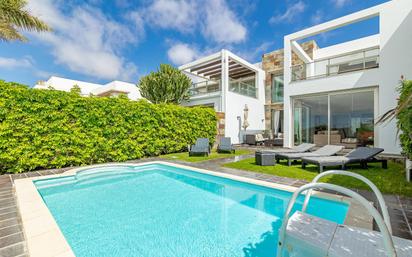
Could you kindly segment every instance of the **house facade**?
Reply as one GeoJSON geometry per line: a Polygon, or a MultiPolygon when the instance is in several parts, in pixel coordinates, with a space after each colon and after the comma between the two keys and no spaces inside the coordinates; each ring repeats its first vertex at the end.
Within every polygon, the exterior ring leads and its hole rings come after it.
{"type": "Polygon", "coordinates": [[[338,144],[350,149],[360,146],[372,146],[384,148],[387,154],[399,154],[401,150],[397,138],[396,121],[377,125],[376,121],[386,112],[396,106],[398,94],[397,89],[401,76],[412,80],[412,48],[409,43],[412,36],[412,0],[394,0],[288,35],[284,36],[284,48],[263,55],[260,67],[253,65],[225,50],[221,52],[180,67],[193,80],[192,97],[185,105],[206,105],[214,108],[223,119],[225,132],[220,131],[221,136],[230,136],[235,144],[243,141],[243,135],[260,131],[283,139],[284,146],[289,147],[305,142],[314,143],[319,146],[330,144],[338,144]],[[311,38],[317,35],[370,19],[378,19],[379,33],[365,37],[321,48],[311,38]],[[245,104],[249,110],[250,126],[244,132],[242,125],[245,104]],[[236,69],[240,69],[240,75],[236,69]]]}
{"type": "Polygon", "coordinates": [[[250,63],[239,57],[227,50],[224,49],[219,52],[205,57],[179,67],[179,69],[192,79],[191,97],[189,101],[182,104],[186,106],[207,106],[215,109],[218,114],[219,121],[219,129],[218,136],[222,136],[231,137],[233,143],[241,143],[243,139],[243,134],[246,130],[250,133],[264,130],[265,126],[264,104],[265,100],[264,84],[265,76],[265,72],[258,66],[250,63]],[[244,129],[246,119],[248,126],[244,129]]]}
{"type": "Polygon", "coordinates": [[[40,81],[32,88],[39,89],[51,89],[69,92],[74,88],[72,87],[78,86],[80,90],[80,94],[83,96],[87,96],[92,95],[104,97],[115,97],[121,95],[126,95],[129,99],[133,100],[137,100],[142,98],[139,90],[137,86],[131,83],[124,82],[120,81],[113,81],[103,85],[81,81],[64,78],[55,76],[51,76],[47,81],[40,81]]]}

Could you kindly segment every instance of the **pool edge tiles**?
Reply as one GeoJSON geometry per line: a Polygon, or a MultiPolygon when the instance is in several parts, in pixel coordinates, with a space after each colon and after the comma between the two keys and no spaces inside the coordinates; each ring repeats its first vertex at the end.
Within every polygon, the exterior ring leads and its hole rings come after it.
{"type": "MultiPolygon", "coordinates": [[[[100,165],[95,165],[72,169],[62,174],[28,178],[15,180],[15,190],[22,220],[25,235],[30,256],[40,256],[44,257],[49,256],[54,257],[75,256],[51,213],[42,198],[33,181],[35,181],[74,176],[79,172],[93,168],[100,167],[126,166],[131,167],[143,166],[153,164],[160,164],[170,166],[201,173],[256,185],[292,192],[296,189],[296,187],[288,186],[224,173],[211,171],[162,161],[155,161],[136,164],[130,163],[119,163],[100,165]]],[[[351,199],[346,197],[316,192],[317,197],[338,202],[344,202],[349,204],[349,208],[345,224],[356,225],[362,227],[371,227],[372,223],[371,219],[365,213],[365,211],[351,201],[351,199]]]]}

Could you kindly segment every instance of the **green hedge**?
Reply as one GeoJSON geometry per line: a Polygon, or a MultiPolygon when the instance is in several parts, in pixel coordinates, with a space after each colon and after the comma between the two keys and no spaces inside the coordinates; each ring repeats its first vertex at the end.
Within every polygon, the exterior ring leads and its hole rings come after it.
{"type": "Polygon", "coordinates": [[[189,108],[173,105],[155,105],[143,100],[137,102],[131,101],[124,97],[116,98],[81,97],[75,92],[69,93],[53,90],[40,90],[30,89],[22,85],[0,81],[0,172],[20,172],[43,168],[55,168],[118,161],[124,161],[137,158],[181,151],[185,149],[199,137],[208,137],[213,143],[216,132],[216,114],[211,108],[189,108]]]}
{"type": "Polygon", "coordinates": [[[397,115],[398,121],[397,123],[398,127],[402,132],[400,135],[400,140],[403,152],[408,158],[408,159],[412,160],[412,80],[403,80],[400,89],[400,95],[398,103],[398,111],[397,115]]]}

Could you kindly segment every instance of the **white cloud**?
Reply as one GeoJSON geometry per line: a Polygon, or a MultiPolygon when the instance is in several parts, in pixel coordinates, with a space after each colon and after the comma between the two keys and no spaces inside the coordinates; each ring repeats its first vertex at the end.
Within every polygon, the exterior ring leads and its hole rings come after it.
{"type": "Polygon", "coordinates": [[[320,24],[324,19],[324,15],[322,11],[318,10],[317,10],[315,14],[311,16],[311,23],[317,25],[315,24],[320,24]]]}
{"type": "Polygon", "coordinates": [[[197,50],[193,47],[191,47],[187,44],[182,43],[178,43],[169,48],[169,49],[167,53],[170,60],[173,63],[177,65],[181,65],[192,61],[198,57],[199,57],[199,54],[197,50]]]}
{"type": "Polygon", "coordinates": [[[247,30],[245,26],[240,23],[236,16],[229,8],[224,0],[210,0],[205,4],[206,18],[203,27],[204,36],[207,38],[209,37],[218,43],[237,43],[245,40],[247,34],[247,30]]]}
{"type": "Polygon", "coordinates": [[[247,32],[246,28],[237,18],[234,12],[230,9],[225,0],[210,0],[206,1],[184,0],[153,0],[147,7],[136,11],[134,15],[137,15],[138,20],[143,19],[148,26],[157,27],[163,29],[171,29],[176,30],[182,33],[194,33],[200,28],[203,36],[207,39],[217,43],[237,43],[242,41],[246,38],[247,32]]]}
{"type": "Polygon", "coordinates": [[[303,1],[299,1],[289,6],[288,7],[286,11],[282,14],[279,14],[274,16],[270,18],[269,22],[272,23],[278,23],[285,22],[289,23],[293,21],[294,18],[305,11],[306,7],[305,3],[303,1]]]}
{"type": "Polygon", "coordinates": [[[0,57],[0,67],[5,69],[22,68],[28,68],[32,66],[32,62],[30,58],[28,57],[26,57],[19,59],[12,58],[0,57]]]}
{"type": "Polygon", "coordinates": [[[53,28],[53,33],[32,34],[37,38],[50,46],[56,62],[65,65],[71,70],[86,75],[103,79],[131,79],[137,67],[132,63],[127,62],[121,55],[120,50],[127,45],[138,43],[139,30],[134,34],[129,27],[106,17],[100,10],[86,5],[75,7],[64,13],[57,7],[58,3],[47,0],[30,0],[28,6],[31,11],[42,19],[53,28]]]}
{"type": "Polygon", "coordinates": [[[196,25],[197,19],[197,12],[198,8],[195,1],[189,0],[154,0],[144,11],[145,15],[144,16],[147,21],[149,25],[156,26],[161,28],[174,29],[179,31],[184,32],[192,31],[196,25]]]}
{"type": "Polygon", "coordinates": [[[351,1],[352,0],[331,0],[331,1],[336,7],[340,8],[342,7],[351,1]]]}

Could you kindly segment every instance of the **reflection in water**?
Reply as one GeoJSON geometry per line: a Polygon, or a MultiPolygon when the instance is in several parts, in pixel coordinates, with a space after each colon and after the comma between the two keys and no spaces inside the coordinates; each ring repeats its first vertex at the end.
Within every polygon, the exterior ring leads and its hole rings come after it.
{"type": "Polygon", "coordinates": [[[278,235],[278,231],[281,225],[281,221],[279,220],[277,221],[272,223],[272,230],[266,232],[261,235],[261,241],[260,241],[256,243],[250,243],[245,247],[243,248],[244,256],[245,257],[272,257],[276,255],[277,243],[278,235]]]}

